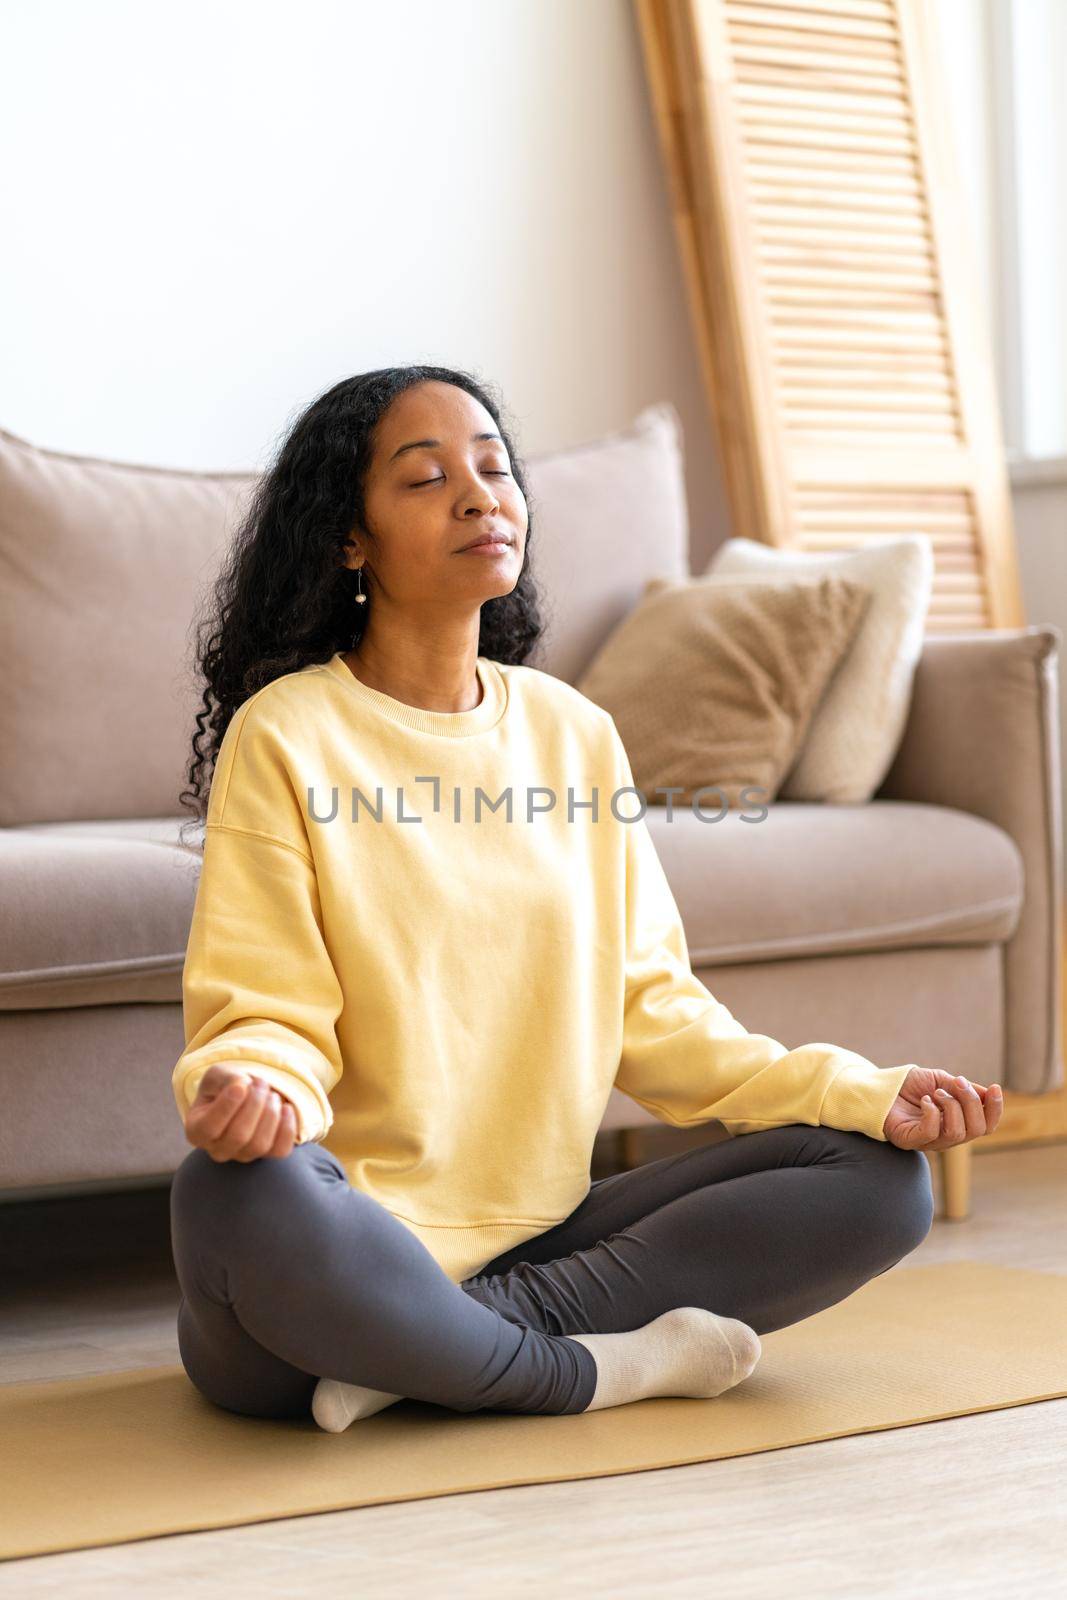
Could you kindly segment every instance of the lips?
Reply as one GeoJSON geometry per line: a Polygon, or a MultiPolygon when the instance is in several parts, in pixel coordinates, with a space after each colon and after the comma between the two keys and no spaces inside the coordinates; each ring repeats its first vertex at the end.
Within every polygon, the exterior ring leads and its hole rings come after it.
{"type": "Polygon", "coordinates": [[[510,545],[512,541],[510,536],[500,531],[491,531],[480,535],[461,548],[461,551],[485,544],[501,542],[510,545]]]}

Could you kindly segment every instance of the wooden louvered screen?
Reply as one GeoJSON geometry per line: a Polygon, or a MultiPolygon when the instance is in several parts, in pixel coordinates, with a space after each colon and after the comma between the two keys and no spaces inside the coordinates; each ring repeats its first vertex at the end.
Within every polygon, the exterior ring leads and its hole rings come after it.
{"type": "Polygon", "coordinates": [[[859,548],[867,538],[902,532],[924,532],[933,542],[935,573],[927,632],[1023,625],[1024,619],[991,354],[969,261],[929,0],[634,0],[647,74],[736,534],[817,552],[859,548]]]}

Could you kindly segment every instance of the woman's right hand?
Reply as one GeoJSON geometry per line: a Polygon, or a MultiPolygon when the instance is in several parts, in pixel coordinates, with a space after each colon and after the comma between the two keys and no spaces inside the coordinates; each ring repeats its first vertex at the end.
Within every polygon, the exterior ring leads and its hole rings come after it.
{"type": "Polygon", "coordinates": [[[247,1163],[266,1156],[277,1158],[288,1156],[293,1149],[298,1129],[296,1110],[291,1102],[240,1063],[215,1063],[203,1075],[196,1099],[187,1112],[185,1120],[186,1136],[192,1145],[205,1149],[216,1162],[235,1160],[247,1163]]]}

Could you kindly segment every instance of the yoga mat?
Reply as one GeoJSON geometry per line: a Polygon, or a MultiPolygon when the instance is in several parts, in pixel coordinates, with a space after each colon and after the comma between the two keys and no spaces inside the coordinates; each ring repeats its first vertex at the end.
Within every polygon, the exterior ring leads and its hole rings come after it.
{"type": "Polygon", "coordinates": [[[0,1556],[7,1559],[371,1505],[517,1485],[614,1475],[750,1454],[1067,1396],[1067,1276],[966,1261],[889,1270],[832,1308],[762,1337],[763,1357],[750,1379],[713,1400],[666,1398],[570,1416],[530,1416],[499,1412],[464,1413],[405,1399],[336,1435],[321,1432],[312,1420],[264,1421],[230,1414],[204,1400],[179,1366],[142,1368],[68,1381],[18,1383],[0,1388],[0,1556]]]}

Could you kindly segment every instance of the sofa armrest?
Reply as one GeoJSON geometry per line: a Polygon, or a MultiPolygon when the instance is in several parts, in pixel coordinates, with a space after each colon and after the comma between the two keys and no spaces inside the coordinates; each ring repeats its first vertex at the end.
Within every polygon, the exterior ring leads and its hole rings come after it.
{"type": "Polygon", "coordinates": [[[1023,857],[1026,896],[1018,925],[1004,949],[1005,1025],[1003,1084],[1017,1093],[1040,1094],[1063,1084],[1061,1043],[1062,875],[1062,819],[1057,676],[1061,631],[1050,624],[961,634],[927,634],[914,677],[909,716],[893,762],[874,798],[923,802],[967,811],[997,824],[1013,838],[1023,857]]]}

